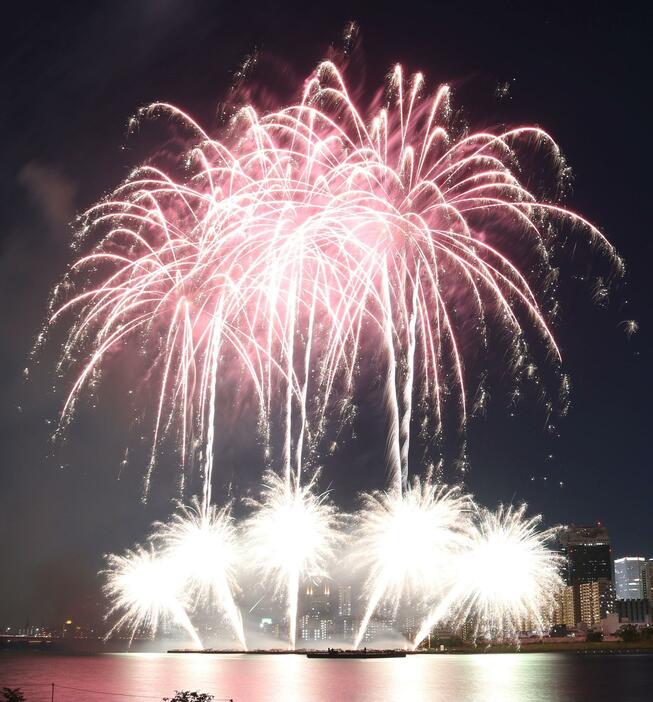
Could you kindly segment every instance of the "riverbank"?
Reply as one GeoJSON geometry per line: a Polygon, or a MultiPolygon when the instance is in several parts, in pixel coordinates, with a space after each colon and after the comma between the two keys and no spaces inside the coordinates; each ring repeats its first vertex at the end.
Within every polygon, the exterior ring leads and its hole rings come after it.
{"type": "MultiPolygon", "coordinates": [[[[406,655],[496,654],[507,653],[511,654],[520,653],[563,653],[586,654],[631,653],[653,653],[653,641],[641,641],[631,642],[615,641],[597,642],[575,641],[571,640],[567,642],[550,642],[546,641],[525,643],[520,645],[512,644],[473,645],[447,646],[443,648],[425,649],[415,651],[405,650],[406,655]]],[[[253,649],[245,652],[239,649],[205,649],[201,650],[187,649],[170,649],[167,653],[178,654],[248,655],[295,655],[304,656],[310,653],[325,652],[318,649],[300,648],[295,650],[283,649],[253,649]]]]}
{"type": "MultiPolygon", "coordinates": [[[[295,650],[284,649],[253,649],[245,652],[239,649],[205,649],[201,650],[161,647],[156,642],[146,641],[148,650],[142,646],[135,645],[130,649],[125,642],[107,642],[91,640],[66,641],[60,639],[28,644],[0,646],[0,655],[14,651],[68,655],[92,655],[114,653],[175,653],[215,655],[228,655],[303,656],[317,649],[303,648],[295,650]]],[[[519,645],[511,644],[474,645],[470,644],[444,645],[444,648],[423,649],[416,651],[405,651],[409,655],[448,655],[518,653],[563,653],[586,654],[636,653],[653,654],[653,640],[628,642],[617,640],[598,642],[590,642],[570,639],[566,641],[551,641],[523,642],[519,645]]],[[[403,650],[398,645],[397,650],[403,650]]]]}
{"type": "Polygon", "coordinates": [[[629,642],[617,641],[595,642],[578,641],[560,642],[547,642],[543,641],[520,645],[508,644],[494,644],[487,646],[467,646],[447,647],[443,650],[437,649],[426,649],[414,652],[417,654],[433,655],[442,654],[474,654],[485,653],[489,654],[508,653],[564,653],[587,654],[632,653],[653,653],[653,641],[641,641],[629,642]]]}

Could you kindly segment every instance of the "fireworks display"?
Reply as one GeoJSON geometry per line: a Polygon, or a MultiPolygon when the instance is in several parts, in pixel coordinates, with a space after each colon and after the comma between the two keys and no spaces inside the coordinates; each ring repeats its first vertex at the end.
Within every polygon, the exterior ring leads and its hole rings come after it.
{"type": "Polygon", "coordinates": [[[107,560],[107,581],[105,589],[111,603],[108,616],[117,615],[114,623],[107,635],[126,627],[131,639],[142,629],[156,632],[163,621],[172,621],[184,629],[196,646],[201,648],[202,643],[188,615],[187,604],[183,599],[185,595],[184,584],[185,575],[180,571],[174,561],[158,554],[151,548],[138,547],[128,551],[122,556],[110,555],[107,560]]]}
{"type": "Polygon", "coordinates": [[[555,529],[537,530],[541,517],[525,518],[526,505],[516,508],[502,506],[495,512],[481,509],[475,528],[467,532],[470,540],[450,565],[453,569],[448,590],[439,600],[424,620],[414,642],[416,648],[435,626],[445,621],[464,621],[473,628],[474,638],[481,637],[491,640],[513,637],[516,631],[528,630],[545,631],[550,624],[550,615],[554,608],[556,596],[564,584],[561,576],[562,556],[548,548],[556,533],[555,529]]]}
{"type": "Polygon", "coordinates": [[[62,429],[85,392],[94,392],[104,367],[121,354],[138,353],[149,362],[148,386],[157,385],[145,490],[146,494],[165,438],[174,441],[183,475],[191,465],[201,465],[203,493],[199,501],[156,528],[149,547],[108,559],[108,589],[118,627],[155,627],[163,615],[192,630],[188,613],[209,603],[221,613],[243,648],[246,640],[237,600],[237,576],[243,552],[286,604],[290,644],[295,645],[299,581],[328,575],[337,545],[346,542],[337,510],[316,485],[322,444],[330,425],[346,421],[356,385],[372,375],[386,398],[388,491],[366,495],[354,526],[365,574],[365,612],[357,643],[379,604],[411,594],[430,610],[418,638],[452,611],[472,621],[482,635],[511,636],[525,620],[542,629],[558,583],[557,563],[545,546],[550,535],[520,510],[481,511],[463,490],[409,477],[410,437],[441,434],[447,401],[454,403],[463,426],[470,411],[463,352],[499,340],[510,354],[506,369],[518,374],[528,367],[527,337],[538,336],[547,354],[560,356],[543,304],[553,295],[543,282],[554,276],[549,253],[560,225],[572,227],[615,256],[605,237],[584,218],[532,192],[524,154],[536,154],[558,179],[564,166],[556,143],[540,128],[525,126],[497,132],[467,132],[452,124],[448,86],[428,95],[422,74],[406,78],[398,65],[390,75],[386,91],[362,113],[334,62],[320,63],[295,104],[263,114],[249,103],[236,108],[218,140],[173,105],[157,103],[142,111],[135,122],[163,115],[173,121],[185,136],[178,160],[165,169],[148,161],[84,216],[78,243],[94,242],[55,291],[51,323],[69,324],[60,369],[75,375],[62,412],[62,429]],[[215,508],[212,494],[215,434],[226,422],[221,391],[254,398],[267,467],[259,500],[249,500],[250,514],[241,533],[228,508],[215,508]],[[488,558],[506,565],[487,569],[488,558]]]}
{"type": "Polygon", "coordinates": [[[302,581],[327,577],[334,558],[334,550],[341,538],[338,529],[336,510],[325,495],[317,495],[313,489],[316,476],[301,487],[294,479],[289,482],[270,471],[264,478],[261,502],[254,502],[254,511],[247,524],[246,530],[250,555],[258,570],[265,580],[273,582],[275,593],[285,593],[289,626],[289,639],[292,646],[296,644],[299,588],[302,581]]]}
{"type": "Polygon", "coordinates": [[[157,549],[169,563],[174,563],[175,569],[185,580],[183,588],[185,597],[190,597],[197,604],[209,605],[225,616],[228,623],[240,644],[246,647],[241,614],[233,599],[236,588],[236,572],[239,560],[239,546],[236,529],[228,507],[218,510],[213,504],[206,507],[195,502],[190,508],[182,506],[168,523],[158,525],[153,536],[157,549]]]}
{"type": "Polygon", "coordinates": [[[410,594],[419,602],[447,592],[454,574],[451,569],[468,540],[471,527],[470,515],[473,504],[469,496],[461,494],[457,488],[449,489],[441,485],[435,485],[428,479],[423,485],[416,478],[403,495],[396,491],[366,495],[358,519],[358,537],[356,541],[355,560],[362,565],[366,574],[366,600],[365,611],[354,645],[359,645],[379,604],[386,600],[395,610],[406,595],[410,594]]]}

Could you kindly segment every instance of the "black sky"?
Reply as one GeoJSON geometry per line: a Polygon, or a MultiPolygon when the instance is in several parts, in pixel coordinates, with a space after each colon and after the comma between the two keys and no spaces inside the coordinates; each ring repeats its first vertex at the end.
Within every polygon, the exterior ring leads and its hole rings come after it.
{"type": "MultiPolygon", "coordinates": [[[[539,124],[557,138],[576,176],[567,202],[602,228],[626,260],[627,274],[605,309],[593,305],[591,285],[570,279],[561,288],[562,315],[556,331],[573,384],[571,412],[559,426],[560,439],[546,433],[543,408],[530,399],[512,419],[501,394],[494,396],[488,417],[474,421],[469,430],[470,488],[484,504],[524,499],[550,523],[603,521],[610,529],[617,553],[653,555],[651,524],[651,300],[650,163],[650,18],[622,3],[604,7],[575,3],[348,3],[218,2],[182,0],[137,0],[130,2],[15,3],[3,9],[1,129],[2,139],[0,223],[0,556],[6,574],[0,583],[0,623],[79,616],[93,609],[101,554],[126,547],[144,536],[148,523],[168,512],[175,487],[172,465],[163,465],[150,503],[140,501],[143,467],[137,454],[120,469],[130,427],[119,392],[108,392],[98,413],[84,413],[72,429],[66,447],[52,449],[47,440],[62,396],[51,391],[56,348],[45,349],[28,383],[22,375],[45,312],[48,293],[69,260],[70,219],[118,183],[136,162],[137,152],[125,145],[125,124],[138,108],[156,99],[177,103],[209,125],[238,65],[256,48],[287,63],[302,79],[338,38],[347,19],[360,22],[366,87],[372,92],[395,61],[426,73],[430,85],[446,80],[455,88],[454,99],[472,125],[483,127],[503,122],[539,124]],[[641,330],[629,340],[619,321],[637,319],[641,330]],[[509,81],[509,97],[497,101],[495,88],[509,81]]],[[[330,480],[338,501],[349,506],[357,490],[383,486],[384,473],[374,431],[364,424],[332,469],[330,480]]],[[[237,433],[233,445],[221,447],[228,475],[237,484],[242,464],[249,481],[258,469],[258,447],[237,433]]]]}

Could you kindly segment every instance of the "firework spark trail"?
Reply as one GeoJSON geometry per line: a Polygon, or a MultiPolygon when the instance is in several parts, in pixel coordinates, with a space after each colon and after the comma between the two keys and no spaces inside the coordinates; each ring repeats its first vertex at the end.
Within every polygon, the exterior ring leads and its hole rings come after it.
{"type": "Polygon", "coordinates": [[[411,593],[421,600],[439,592],[447,586],[451,565],[459,552],[469,542],[470,516],[473,503],[470,496],[464,494],[458,489],[435,484],[428,479],[423,482],[414,479],[403,494],[393,490],[386,493],[373,493],[364,496],[363,508],[359,514],[354,559],[368,572],[365,583],[366,609],[355,639],[355,648],[360,645],[373,615],[382,601],[389,601],[396,608],[404,595],[411,593]]]}
{"type": "Polygon", "coordinates": [[[158,551],[184,577],[184,593],[196,604],[208,604],[225,615],[230,627],[245,650],[246,645],[241,613],[234,600],[234,592],[237,588],[236,572],[239,561],[239,546],[236,527],[229,506],[218,509],[214,506],[206,507],[196,499],[191,506],[182,506],[169,522],[158,524],[152,539],[158,551]]]}
{"type": "MultiPolygon", "coordinates": [[[[588,220],[528,190],[529,168],[522,169],[524,152],[548,155],[555,178],[562,164],[558,147],[542,129],[526,126],[499,132],[457,132],[450,119],[449,88],[442,86],[429,98],[421,73],[407,79],[399,66],[392,73],[386,95],[360,112],[335,64],[325,60],[306,83],[299,103],[262,115],[250,104],[236,111],[222,141],[211,136],[184,112],[163,102],[142,111],[139,119],[168,116],[183,127],[192,143],[171,168],[141,165],[107,198],[87,211],[79,238],[97,241],[94,249],[79,258],[55,293],[51,323],[71,319],[59,369],[76,373],[62,411],[62,431],[84,392],[94,392],[101,371],[116,353],[135,348],[149,360],[150,376],[158,385],[146,495],[164,436],[176,436],[183,474],[197,459],[202,463],[204,515],[210,509],[216,430],[223,418],[216,409],[219,387],[255,396],[267,455],[275,459],[271,426],[282,417],[281,484],[269,478],[255,519],[275,525],[273,515],[282,514],[295,533],[310,514],[311,542],[325,553],[331,541],[332,515],[311,480],[304,484],[301,471],[314,468],[319,444],[325,434],[334,401],[352,399],[357,367],[380,357],[388,422],[387,444],[392,498],[399,506],[413,499],[407,471],[413,413],[418,407],[433,434],[441,432],[446,398],[457,397],[462,426],[468,414],[463,349],[473,346],[465,335],[477,333],[482,347],[488,343],[487,329],[493,326],[512,352],[524,355],[527,330],[534,329],[553,356],[560,356],[542,307],[544,281],[552,269],[549,256],[550,227],[572,224],[614,257],[613,247],[588,220]]],[[[322,555],[308,555],[303,547],[283,553],[270,541],[266,569],[279,575],[287,591],[293,640],[298,577],[323,570],[322,555]]]]}
{"type": "Polygon", "coordinates": [[[317,475],[300,487],[294,480],[289,483],[285,478],[269,471],[264,477],[264,485],[260,502],[253,502],[254,511],[246,525],[246,533],[252,562],[265,581],[271,582],[276,594],[283,595],[286,601],[289,626],[289,641],[292,648],[296,645],[298,600],[300,580],[325,577],[327,573],[327,566],[333,559],[336,547],[341,539],[338,529],[338,517],[326,494],[316,494],[314,485],[317,475]]]}
{"type": "Polygon", "coordinates": [[[146,628],[154,636],[162,620],[172,620],[188,633],[196,647],[202,649],[203,645],[187,613],[187,604],[184,599],[184,576],[172,561],[158,554],[151,548],[137,547],[121,555],[109,555],[107,561],[105,591],[110,601],[108,616],[118,615],[107,634],[107,638],[115,632],[127,627],[130,635],[130,644],[139,629],[146,628]]]}
{"type": "Polygon", "coordinates": [[[369,127],[348,94],[344,80],[333,64],[325,61],[316,69],[299,103],[261,117],[251,105],[237,111],[224,142],[213,139],[182,111],[161,102],[150,107],[140,117],[168,114],[188,128],[195,142],[183,156],[189,173],[181,182],[155,166],[138,167],[113,195],[88,211],[82,236],[101,237],[96,249],[78,260],[60,291],[76,290],[53,314],[52,322],[73,310],[77,315],[63,350],[62,365],[78,368],[62,414],[63,424],[70,418],[77,400],[111,354],[138,339],[160,377],[148,483],[166,427],[177,427],[182,464],[191,460],[192,446],[203,446],[208,499],[213,462],[216,386],[244,371],[258,400],[262,425],[268,433],[277,397],[283,396],[284,450],[287,477],[314,450],[325,421],[310,419],[305,398],[318,397],[318,416],[323,420],[332,395],[350,389],[356,358],[367,358],[377,339],[387,347],[387,398],[392,416],[389,440],[393,478],[405,488],[413,387],[433,410],[437,430],[441,421],[444,397],[457,385],[463,422],[466,415],[461,329],[454,310],[474,308],[480,327],[491,312],[515,339],[521,339],[527,317],[556,355],[558,351],[532,286],[513,261],[530,252],[529,270],[547,269],[545,233],[548,221],[565,221],[585,228],[592,239],[613,250],[601,233],[583,218],[556,205],[540,201],[521,183],[518,157],[524,147],[546,149],[555,161],[559,149],[546,133],[536,127],[521,127],[496,134],[481,132],[456,137],[449,127],[449,89],[441,87],[433,99],[423,96],[423,76],[405,79],[399,67],[393,73],[386,105],[370,107],[369,127]]]}
{"type": "Polygon", "coordinates": [[[455,559],[455,576],[448,591],[432,609],[422,624],[413,644],[414,649],[426,638],[435,625],[443,621],[466,622],[473,626],[475,638],[482,636],[490,640],[501,638],[516,638],[517,633],[527,627],[542,632],[550,625],[550,615],[554,608],[556,595],[561,591],[563,584],[560,574],[561,556],[547,547],[556,535],[557,529],[537,530],[542,517],[525,518],[526,504],[517,508],[501,506],[496,512],[481,510],[469,544],[455,559]]]}

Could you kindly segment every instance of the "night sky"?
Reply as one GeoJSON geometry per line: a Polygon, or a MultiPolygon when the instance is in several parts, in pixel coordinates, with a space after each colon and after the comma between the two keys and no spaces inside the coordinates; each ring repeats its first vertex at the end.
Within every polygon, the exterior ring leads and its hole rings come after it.
{"type": "MultiPolygon", "coordinates": [[[[359,22],[362,42],[358,69],[371,96],[395,61],[425,73],[430,86],[446,81],[454,87],[454,105],[474,127],[536,122],[556,138],[573,170],[574,183],[565,203],[588,217],[607,234],[627,263],[626,277],[614,285],[608,305],[595,305],[588,259],[562,261],[561,316],[555,330],[573,387],[571,410],[553,435],[545,430],[546,413],[535,397],[526,398],[513,418],[501,386],[493,394],[487,416],[473,421],[468,430],[470,468],[466,484],[483,504],[524,500],[550,524],[602,522],[609,528],[617,555],[653,555],[651,523],[651,300],[650,163],[650,19],[620,3],[601,9],[579,3],[423,3],[243,3],[182,0],[136,0],[132,2],[15,3],[3,9],[1,130],[2,140],[0,226],[0,561],[4,567],[0,585],[0,624],[55,622],[66,616],[92,617],[99,599],[97,576],[103,552],[120,550],[143,538],[150,522],[169,513],[176,490],[174,458],[163,456],[149,503],[141,502],[145,455],[133,448],[124,466],[125,449],[143,429],[134,427],[119,370],[113,370],[96,411],[82,411],[62,447],[47,441],[63,397],[61,386],[53,391],[57,344],[46,346],[32,366],[29,354],[44,317],[49,292],[70,260],[71,219],[122,180],[144,154],[125,137],[128,118],[153,99],[179,104],[205,125],[215,125],[216,109],[244,58],[257,48],[301,82],[353,18],[359,22]],[[635,319],[640,332],[629,338],[620,322],[635,319]],[[509,95],[497,98],[497,86],[509,83],[509,95]],[[31,365],[29,383],[22,370],[31,365]]],[[[359,490],[384,486],[383,445],[366,411],[353,437],[325,468],[325,480],[339,504],[351,509],[359,490]]],[[[238,497],[250,488],[261,468],[260,448],[247,430],[235,430],[219,449],[223,490],[230,483],[238,497]]],[[[606,269],[597,259],[594,276],[606,269]]]]}

